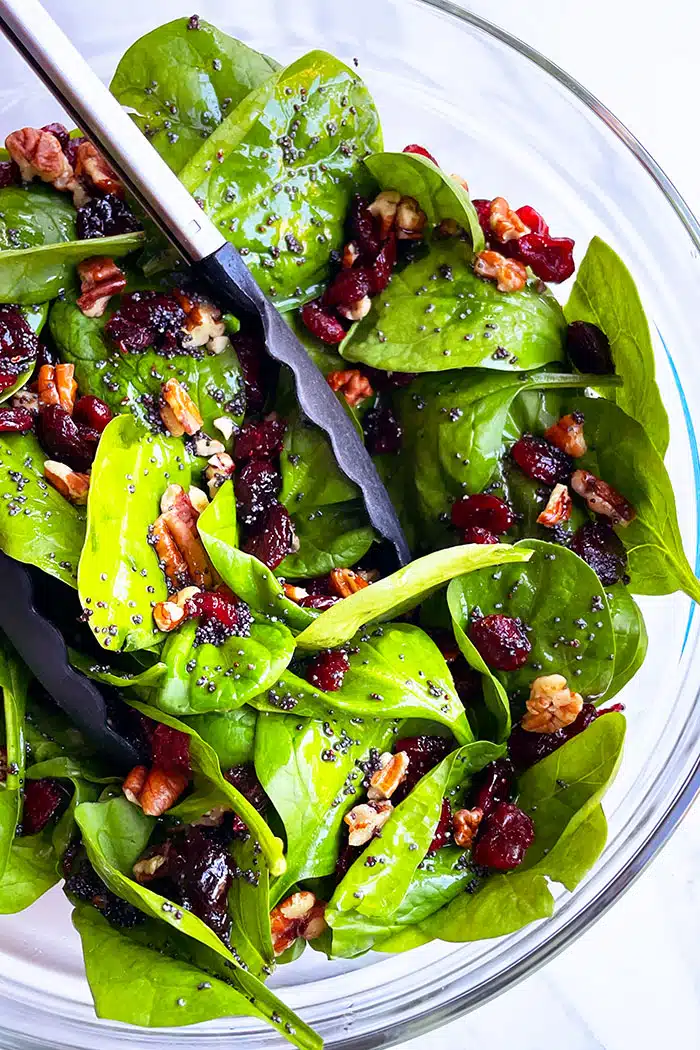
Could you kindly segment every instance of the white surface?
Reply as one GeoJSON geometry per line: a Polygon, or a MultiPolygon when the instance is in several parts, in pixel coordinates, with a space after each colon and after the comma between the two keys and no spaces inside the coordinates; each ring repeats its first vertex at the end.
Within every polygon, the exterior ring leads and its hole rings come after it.
{"type": "MultiPolygon", "coordinates": [[[[476,1012],[425,1037],[402,1045],[401,1050],[463,1050],[658,1050],[663,1047],[691,1050],[700,1046],[700,973],[696,951],[700,938],[700,806],[696,805],[667,847],[622,900],[577,943],[536,974],[476,1012]]],[[[700,214],[700,149],[696,120],[697,42],[700,37],[700,4],[695,0],[585,0],[538,0],[535,5],[516,0],[472,0],[468,7],[525,40],[582,82],[632,130],[674,181],[696,215],[700,214]]]]}

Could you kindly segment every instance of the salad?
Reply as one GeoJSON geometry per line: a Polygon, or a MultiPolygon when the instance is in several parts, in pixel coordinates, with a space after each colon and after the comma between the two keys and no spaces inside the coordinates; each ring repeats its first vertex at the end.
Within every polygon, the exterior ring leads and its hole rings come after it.
{"type": "Polygon", "coordinates": [[[38,601],[62,627],[73,666],[102,685],[114,722],[142,757],[126,777],[69,722],[0,637],[0,914],[19,912],[60,881],[71,907],[98,1016],[145,1026],[183,1025],[240,1014],[263,1018],[299,1048],[321,1041],[264,983],[275,968],[312,949],[335,959],[501,936],[553,913],[553,884],[573,891],[605,847],[606,823],[601,801],[621,761],[626,719],[617,696],[643,663],[648,638],[635,595],[700,594],[683,549],[665,457],[670,426],[655,379],[652,342],[639,295],[622,259],[595,237],[575,267],[572,239],[552,234],[542,213],[498,197],[476,198],[420,144],[385,152],[379,115],[355,67],[317,50],[284,67],[194,16],[161,26],[132,45],[118,65],[110,89],[205,210],[238,248],[258,282],[295,330],[358,428],[392,496],[415,558],[400,570],[367,519],[360,492],[338,469],[325,436],[299,410],[291,377],[272,362],[251,319],[235,317],[198,286],[89,140],[57,123],[11,132],[0,167],[0,549],[31,567],[38,601]],[[564,297],[551,289],[574,277],[564,297]]]}

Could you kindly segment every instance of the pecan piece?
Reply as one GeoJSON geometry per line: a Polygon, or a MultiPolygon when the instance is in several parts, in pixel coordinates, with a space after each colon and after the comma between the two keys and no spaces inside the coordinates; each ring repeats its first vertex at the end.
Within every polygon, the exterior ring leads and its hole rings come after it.
{"type": "Polygon", "coordinates": [[[18,409],[23,409],[35,416],[39,413],[39,397],[37,393],[24,387],[14,395],[11,403],[13,408],[18,409]]]}
{"type": "Polygon", "coordinates": [[[572,458],[578,458],[586,454],[587,448],[583,430],[584,418],[583,414],[578,412],[562,416],[557,422],[545,431],[545,438],[572,458]]]}
{"type": "Polygon", "coordinates": [[[474,272],[478,276],[496,280],[498,290],[502,292],[513,292],[521,290],[525,287],[527,280],[527,271],[524,265],[517,260],[507,258],[496,251],[486,250],[476,254],[473,266],[474,272]]]}
{"type": "Polygon", "coordinates": [[[30,182],[37,176],[44,182],[51,184],[59,191],[72,191],[76,184],[74,171],[66,157],[58,138],[52,132],[26,127],[10,134],[5,141],[5,145],[11,157],[19,167],[21,177],[24,182],[30,182]]]}
{"type": "Polygon", "coordinates": [[[187,788],[189,782],[188,777],[180,773],[165,770],[155,767],[149,772],[138,799],[138,803],[145,815],[159,817],[174,805],[187,788]]]}
{"type": "Polygon", "coordinates": [[[392,803],[388,800],[374,802],[374,804],[362,803],[352,808],[343,818],[349,829],[348,842],[349,846],[359,846],[364,845],[380,832],[389,819],[393,810],[392,803]]]}
{"type": "Polygon", "coordinates": [[[111,297],[121,292],[126,286],[127,281],[125,275],[114,262],[111,258],[104,256],[95,256],[78,264],[77,268],[81,283],[81,295],[77,301],[77,305],[83,314],[88,317],[102,317],[111,297]]]}
{"type": "Polygon", "coordinates": [[[138,861],[133,865],[132,872],[135,880],[141,884],[147,883],[156,878],[159,870],[166,862],[166,856],[157,852],[156,854],[138,861]]]}
{"type": "Polygon", "coordinates": [[[156,603],[153,608],[153,618],[158,629],[166,633],[173,630],[187,619],[186,602],[201,592],[199,587],[189,586],[180,590],[169,600],[156,603]]]}
{"type": "Polygon", "coordinates": [[[215,574],[197,531],[197,523],[198,515],[188,494],[179,485],[170,485],[161,501],[162,513],[161,517],[168,529],[186,563],[190,582],[204,589],[211,589],[214,583],[215,574]]]}
{"type": "Polygon", "coordinates": [[[385,753],[380,756],[381,767],[374,772],[370,779],[370,786],[366,795],[370,801],[383,800],[389,799],[394,792],[406,778],[409,762],[409,756],[405,751],[400,751],[395,754],[385,753]]]}
{"type": "Polygon", "coordinates": [[[49,460],[44,462],[44,477],[62,496],[74,505],[83,505],[87,503],[90,479],[88,474],[73,471],[66,465],[59,462],[49,460]]]}
{"type": "Polygon", "coordinates": [[[342,598],[348,597],[350,595],[369,586],[369,581],[359,574],[349,569],[332,569],[329,575],[330,588],[333,593],[342,598]]]}
{"type": "Polygon", "coordinates": [[[350,269],[360,256],[360,251],[355,241],[349,241],[344,247],[341,263],[342,269],[350,269]]]}
{"type": "Polygon", "coordinates": [[[547,527],[552,527],[570,519],[572,510],[572,500],[567,486],[559,483],[555,486],[550,495],[546,506],[536,519],[538,523],[547,527]]]}
{"type": "Polygon", "coordinates": [[[197,438],[194,444],[194,451],[197,456],[208,459],[215,455],[218,455],[225,452],[225,447],[222,442],[203,433],[201,433],[197,438]]]}
{"type": "Polygon", "coordinates": [[[158,558],[161,569],[164,573],[170,590],[176,592],[189,583],[190,579],[187,564],[174,539],[163,517],[161,515],[154,523],[150,530],[149,541],[154,548],[158,558]]]}
{"type": "Polygon", "coordinates": [[[405,196],[400,199],[396,212],[395,225],[397,240],[420,240],[423,236],[423,231],[427,221],[427,216],[420,208],[417,201],[413,197],[405,196]]]}
{"type": "Polygon", "coordinates": [[[455,812],[453,818],[453,836],[455,844],[466,849],[471,847],[475,836],[484,814],[481,808],[477,807],[473,809],[461,809],[455,812]]]}
{"type": "Polygon", "coordinates": [[[572,692],[563,676],[558,674],[553,674],[536,678],[531,687],[530,696],[526,703],[527,710],[521,721],[522,728],[528,732],[553,733],[575,721],[581,711],[583,700],[580,694],[572,692]]]}
{"type": "Polygon", "coordinates": [[[224,452],[213,456],[208,460],[208,465],[205,471],[205,476],[211,497],[213,498],[218,488],[228,479],[233,475],[235,468],[235,464],[232,458],[229,454],[224,452]]]}
{"type": "Polygon", "coordinates": [[[213,422],[214,427],[220,432],[225,442],[230,441],[236,429],[235,421],[231,417],[225,416],[216,418],[213,422]]]}
{"type": "Polygon", "coordinates": [[[138,800],[142,791],[148,775],[148,768],[145,766],[136,766],[129,773],[123,783],[122,788],[123,793],[130,803],[138,804],[138,800]]]}
{"type": "Polygon", "coordinates": [[[98,149],[90,141],[82,140],[77,149],[75,171],[76,175],[87,182],[103,195],[111,194],[123,199],[124,193],[124,188],[118,176],[98,149]]]}
{"type": "Polygon", "coordinates": [[[507,200],[502,197],[496,197],[489,204],[489,222],[490,228],[501,243],[519,239],[523,236],[531,232],[519,216],[510,206],[507,200]]]}
{"type": "Polygon", "coordinates": [[[393,228],[396,217],[401,195],[398,191],[392,190],[386,190],[379,193],[373,202],[369,205],[368,209],[371,215],[379,219],[380,225],[380,235],[382,240],[386,239],[393,228]]]}
{"type": "Polygon", "coordinates": [[[335,392],[341,391],[348,405],[354,407],[360,404],[367,398],[372,396],[374,392],[369,381],[358,368],[330,372],[327,377],[327,382],[335,392]]]}
{"type": "Polygon", "coordinates": [[[317,900],[314,894],[308,891],[298,891],[281,902],[270,913],[271,930],[274,953],[278,956],[288,949],[300,936],[309,941],[320,935],[326,927],[324,916],[325,904],[317,900]]]}
{"type": "Polygon", "coordinates": [[[196,405],[185,388],[178,380],[171,378],[163,386],[161,391],[160,414],[163,423],[172,436],[179,437],[186,433],[191,436],[198,432],[201,428],[203,423],[202,417],[196,405]]]}
{"type": "Polygon", "coordinates": [[[284,582],[283,585],[283,590],[286,597],[291,600],[298,603],[304,598],[308,597],[308,591],[301,587],[284,582]]]}
{"type": "Polygon", "coordinates": [[[358,321],[363,319],[371,311],[371,298],[366,294],[365,296],[346,305],[340,303],[336,308],[338,313],[347,319],[353,321],[358,321]]]}
{"type": "Polygon", "coordinates": [[[582,469],[573,472],[571,479],[571,485],[575,492],[584,499],[592,512],[609,518],[614,525],[627,526],[636,516],[636,511],[626,498],[611,486],[590,472],[582,469]]]}
{"type": "Polygon", "coordinates": [[[38,401],[40,405],[58,405],[71,415],[74,407],[77,391],[77,384],[74,378],[74,364],[62,364],[52,365],[41,365],[37,380],[38,401]]]}

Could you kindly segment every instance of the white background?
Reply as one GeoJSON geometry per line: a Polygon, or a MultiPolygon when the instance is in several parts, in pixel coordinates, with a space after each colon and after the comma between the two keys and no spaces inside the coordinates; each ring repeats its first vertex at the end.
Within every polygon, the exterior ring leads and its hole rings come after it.
{"type": "MultiPolygon", "coordinates": [[[[700,1036],[700,805],[696,805],[667,847],[632,888],[598,924],[558,958],[511,991],[455,1023],[405,1045],[401,1050],[477,1050],[699,1050],[700,1036]]],[[[674,181],[696,215],[700,215],[700,0],[515,0],[473,0],[465,6],[525,40],[582,82],[632,130],[674,181]]],[[[698,358],[700,364],[700,329],[698,325],[698,358]]]]}

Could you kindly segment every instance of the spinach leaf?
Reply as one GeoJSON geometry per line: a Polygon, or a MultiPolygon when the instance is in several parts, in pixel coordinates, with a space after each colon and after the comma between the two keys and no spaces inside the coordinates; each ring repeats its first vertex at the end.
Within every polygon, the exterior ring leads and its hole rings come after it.
{"type": "Polygon", "coordinates": [[[279,498],[292,514],[301,516],[302,511],[314,510],[321,506],[346,503],[357,499],[359,492],[358,487],[344,475],[338,466],[328,439],[324,432],[305,418],[300,410],[296,410],[289,418],[283,448],[280,458],[282,487],[279,498]]]}
{"type": "Polygon", "coordinates": [[[29,677],[27,670],[0,633],[0,690],[2,694],[2,718],[0,722],[0,740],[5,750],[5,778],[0,787],[0,885],[9,861],[22,806],[22,792],[26,755],[24,728],[26,697],[29,677]]]}
{"type": "MultiPolygon", "coordinates": [[[[0,252],[23,250],[76,240],[76,212],[70,195],[57,191],[48,185],[36,181],[24,186],[10,186],[0,189],[0,252]]],[[[45,296],[44,301],[51,297],[45,296]]]]}
{"type": "Polygon", "coordinates": [[[534,369],[563,358],[564,319],[560,306],[549,292],[540,292],[533,283],[520,292],[504,294],[498,291],[494,283],[480,279],[472,271],[470,251],[462,240],[434,241],[425,253],[395,272],[387,289],[372,300],[372,310],[351,330],[339,349],[345,358],[390,371],[433,372],[466,367],[482,367],[507,371],[534,369]]]}
{"type": "Polygon", "coordinates": [[[55,867],[57,859],[52,840],[51,828],[47,828],[35,835],[18,837],[14,839],[7,863],[0,885],[0,915],[17,913],[27,908],[60,880],[55,867]]]}
{"type": "MultiPolygon", "coordinates": [[[[39,333],[43,327],[48,315],[49,303],[42,303],[35,306],[30,306],[19,309],[21,313],[34,332],[39,333]]],[[[0,404],[8,400],[28,383],[34,373],[35,361],[30,361],[24,372],[18,375],[14,383],[0,391],[0,404]]]]}
{"type": "Polygon", "coordinates": [[[121,104],[129,109],[135,122],[174,171],[180,170],[232,108],[237,106],[250,91],[260,85],[280,67],[277,63],[200,19],[196,30],[189,29],[188,18],[179,18],[157,28],[138,39],[126,52],[120,61],[109,88],[121,104]]]}
{"type": "MultiPolygon", "coordinates": [[[[456,621],[466,634],[473,611],[477,608],[484,616],[499,613],[521,619],[530,629],[528,636],[532,649],[526,665],[514,671],[495,674],[510,694],[527,697],[532,681],[539,675],[558,673],[566,677],[571,687],[587,697],[600,697],[606,692],[613,677],[615,652],[614,634],[610,610],[604,589],[594,571],[573,552],[559,545],[536,540],[524,540],[515,545],[515,550],[532,549],[532,558],[524,565],[503,565],[494,571],[483,569],[453,580],[448,589],[450,609],[456,621]]],[[[480,671],[479,661],[474,660],[472,644],[466,639],[465,656],[480,671]]]]}
{"type": "Polygon", "coordinates": [[[469,234],[474,252],[480,252],[485,246],[484,237],[475,208],[466,190],[430,160],[414,153],[394,153],[387,152],[374,154],[366,158],[365,163],[382,190],[393,189],[405,196],[411,196],[416,199],[427,216],[428,222],[434,225],[445,219],[452,219],[469,234]]]}
{"type": "Polygon", "coordinates": [[[140,694],[147,693],[151,686],[156,686],[167,673],[167,666],[163,661],[158,661],[141,671],[124,670],[120,668],[103,663],[97,663],[88,656],[68,647],[68,657],[71,665],[89,678],[119,688],[134,688],[140,694]]]}
{"type": "Polygon", "coordinates": [[[646,656],[648,639],[642,612],[623,584],[618,584],[606,590],[610,608],[615,639],[615,658],[613,678],[602,700],[608,700],[615,695],[631,680],[642,665],[646,656]]]}
{"type": "Polygon", "coordinates": [[[237,710],[193,716],[182,720],[194,729],[205,743],[209,745],[216,754],[223,771],[237,765],[252,762],[255,743],[257,712],[252,708],[244,705],[237,710]]]}
{"type": "Polygon", "coordinates": [[[298,551],[285,557],[276,571],[285,578],[307,579],[325,575],[333,569],[353,566],[367,553],[375,538],[375,533],[367,518],[363,503],[359,499],[344,503],[337,503],[325,505],[293,515],[295,532],[300,545],[298,551]]]}
{"type": "Polygon", "coordinates": [[[500,545],[463,545],[434,552],[416,560],[387,577],[351,595],[324,612],[298,635],[296,643],[302,649],[318,649],[331,648],[350,640],[363,625],[382,619],[394,618],[414,607],[450,579],[486,566],[494,566],[511,562],[526,562],[531,556],[526,550],[500,545]]]}
{"type": "Polygon", "coordinates": [[[168,485],[176,482],[187,489],[190,478],[189,463],[181,440],[156,435],[142,428],[129,416],[118,416],[110,422],[102,435],[93,467],[88,502],[87,535],[78,570],[78,586],[82,607],[90,610],[88,622],[98,642],[105,648],[131,650],[148,648],[163,639],[152,621],[152,603],[167,599],[166,581],[148,537],[148,529],[160,514],[160,499],[168,485]]]}
{"type": "Polygon", "coordinates": [[[246,262],[257,281],[279,308],[288,309],[319,293],[329,274],[330,252],[342,247],[345,216],[353,193],[363,190],[368,178],[358,163],[366,152],[382,148],[378,114],[365,87],[354,72],[325,52],[314,51],[301,58],[250,93],[217,128],[180,173],[185,186],[202,202],[204,209],[235,245],[246,253],[246,262]]]}
{"type": "Polygon", "coordinates": [[[284,624],[260,617],[254,620],[249,637],[231,636],[218,646],[206,643],[195,645],[197,623],[191,620],[168,636],[162,651],[162,659],[168,669],[168,674],[153,694],[153,705],[172,715],[193,715],[216,711],[229,711],[240,707],[252,697],[275,684],[290,662],[294,651],[293,635],[284,624]]]}
{"type": "Polygon", "coordinates": [[[462,654],[470,665],[482,675],[483,700],[488,714],[484,724],[483,712],[479,711],[475,720],[479,723],[479,736],[485,739],[493,739],[500,742],[508,739],[511,729],[511,715],[509,698],[502,683],[490,670],[480,654],[468,638],[468,610],[465,606],[461,577],[450,582],[447,589],[447,601],[455,639],[462,654]]]}
{"type": "Polygon", "coordinates": [[[129,411],[144,425],[151,425],[152,399],[159,395],[164,382],[173,377],[185,385],[202,414],[204,430],[214,436],[213,420],[223,415],[231,416],[237,424],[242,422],[245,400],[241,370],[234,350],[230,346],[218,355],[204,350],[201,357],[182,353],[167,358],[151,349],[140,353],[121,354],[104,333],[104,327],[117,308],[119,300],[115,298],[102,318],[86,318],[74,303],[58,300],[52,306],[49,321],[51,333],[64,361],[74,364],[76,379],[82,393],[98,396],[117,414],[129,411]]]}
{"type": "Polygon", "coordinates": [[[616,372],[624,379],[624,385],[609,395],[629,415],[643,426],[651,443],[663,459],[668,446],[669,436],[668,418],[655,378],[654,353],[647,320],[639,294],[631,274],[619,256],[600,238],[594,236],[578,269],[576,280],[564,310],[567,322],[581,320],[595,323],[608,337],[616,372]]]}
{"type": "Polygon", "coordinates": [[[77,586],[77,570],[85,535],[85,508],[75,507],[45,481],[43,466],[47,457],[32,433],[25,435],[0,434],[0,548],[7,554],[20,561],[37,567],[74,588],[77,586]]]}
{"type": "Polygon", "coordinates": [[[236,937],[238,943],[243,935],[257,956],[262,960],[262,972],[270,972],[275,960],[271,934],[269,889],[270,883],[267,867],[259,845],[251,835],[235,840],[232,846],[233,860],[240,872],[245,872],[247,876],[234,878],[229,895],[229,910],[238,926],[236,937]]]}

